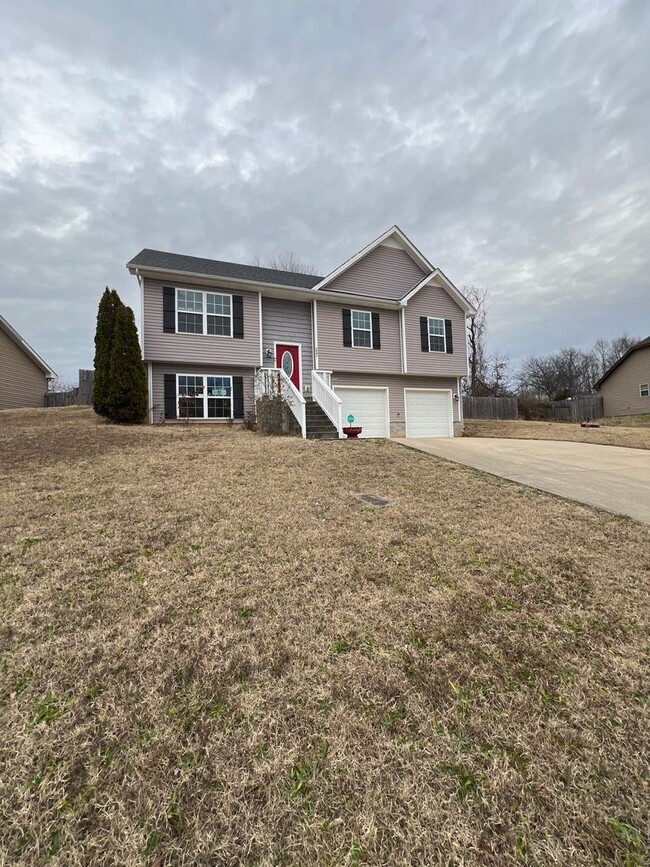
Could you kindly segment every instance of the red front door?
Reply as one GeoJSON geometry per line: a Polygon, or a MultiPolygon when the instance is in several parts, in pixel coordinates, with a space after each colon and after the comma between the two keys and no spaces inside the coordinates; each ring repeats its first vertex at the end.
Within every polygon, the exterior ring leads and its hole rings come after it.
{"type": "Polygon", "coordinates": [[[291,344],[278,344],[276,346],[276,366],[284,371],[298,390],[300,391],[301,387],[300,374],[300,349],[299,345],[291,344]]]}

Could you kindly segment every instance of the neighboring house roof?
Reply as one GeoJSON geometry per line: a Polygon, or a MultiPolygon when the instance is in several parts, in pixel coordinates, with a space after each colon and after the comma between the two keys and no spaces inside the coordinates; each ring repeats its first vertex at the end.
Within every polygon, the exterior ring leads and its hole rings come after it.
{"type": "Polygon", "coordinates": [[[650,335],[648,337],[635,344],[626,351],[605,373],[594,385],[594,389],[599,389],[606,379],[635,351],[644,348],[650,348],[650,335]]]}
{"type": "Polygon", "coordinates": [[[146,268],[206,275],[275,285],[312,289],[324,278],[319,276],[296,273],[273,269],[171,253],[145,248],[127,264],[127,268],[146,268]]]}
{"type": "Polygon", "coordinates": [[[57,374],[36,352],[9,323],[1,314],[0,317],[0,327],[14,342],[38,367],[42,369],[48,379],[56,378],[57,374]]]}

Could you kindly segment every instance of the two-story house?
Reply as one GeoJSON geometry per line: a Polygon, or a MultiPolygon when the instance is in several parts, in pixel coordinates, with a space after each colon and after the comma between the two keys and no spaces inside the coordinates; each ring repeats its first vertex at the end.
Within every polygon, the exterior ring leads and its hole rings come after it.
{"type": "Polygon", "coordinates": [[[462,426],[461,380],[468,372],[466,318],[476,313],[473,307],[440,270],[431,265],[396,225],[323,278],[308,275],[144,249],[126,265],[138,279],[141,291],[143,356],[148,372],[150,421],[188,416],[198,421],[237,421],[255,410],[255,397],[282,388],[304,437],[331,424],[335,437],[351,414],[365,437],[449,437],[462,426]]]}

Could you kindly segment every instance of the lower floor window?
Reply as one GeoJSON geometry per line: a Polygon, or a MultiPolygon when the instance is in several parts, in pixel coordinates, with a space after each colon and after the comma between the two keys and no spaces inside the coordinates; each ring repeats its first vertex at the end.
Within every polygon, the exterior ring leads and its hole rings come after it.
{"type": "Polygon", "coordinates": [[[212,376],[178,375],[178,385],[177,389],[178,403],[178,414],[180,418],[194,418],[229,419],[233,417],[232,393],[232,376],[212,376]]]}

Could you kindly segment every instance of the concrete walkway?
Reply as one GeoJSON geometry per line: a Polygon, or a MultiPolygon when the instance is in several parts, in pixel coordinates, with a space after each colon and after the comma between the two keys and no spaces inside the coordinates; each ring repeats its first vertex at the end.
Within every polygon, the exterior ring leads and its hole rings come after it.
{"type": "Polygon", "coordinates": [[[463,438],[449,439],[394,439],[400,444],[485,471],[495,475],[574,500],[634,518],[639,521],[650,524],[650,454],[648,450],[559,441],[505,439],[497,438],[463,438]]]}

